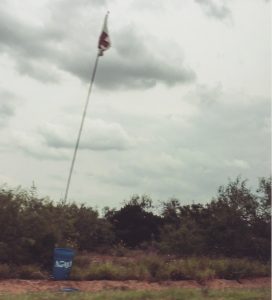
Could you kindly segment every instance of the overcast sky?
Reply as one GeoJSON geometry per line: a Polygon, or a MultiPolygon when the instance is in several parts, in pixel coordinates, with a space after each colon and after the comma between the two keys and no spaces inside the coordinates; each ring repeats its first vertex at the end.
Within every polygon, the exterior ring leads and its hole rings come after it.
{"type": "Polygon", "coordinates": [[[112,46],[99,61],[98,70],[71,183],[69,199],[99,207],[116,206],[135,193],[149,195],[155,200],[165,200],[177,196],[185,205],[194,202],[208,202],[216,193],[219,186],[240,175],[249,180],[249,186],[255,188],[259,178],[270,174],[271,55],[270,32],[271,2],[263,0],[147,0],[38,0],[0,0],[0,183],[13,187],[20,185],[28,189],[34,181],[41,196],[48,196],[55,200],[63,198],[75,142],[81,119],[97,49],[97,43],[105,13],[110,10],[108,24],[112,46]]]}

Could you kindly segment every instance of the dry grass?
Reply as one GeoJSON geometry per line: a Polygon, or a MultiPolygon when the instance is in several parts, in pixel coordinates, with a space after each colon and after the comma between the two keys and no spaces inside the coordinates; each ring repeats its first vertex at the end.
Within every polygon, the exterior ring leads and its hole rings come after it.
{"type": "Polygon", "coordinates": [[[136,259],[119,259],[92,261],[91,257],[83,256],[82,258],[78,257],[75,261],[71,275],[71,279],[78,280],[146,280],[152,281],[169,280],[196,280],[199,282],[203,282],[207,280],[218,278],[223,279],[233,279],[237,280],[245,278],[260,277],[270,276],[270,264],[265,264],[258,261],[254,261],[246,259],[241,259],[221,258],[215,259],[204,257],[195,257],[183,259],[174,259],[152,254],[153,255],[140,256],[136,259]]]}

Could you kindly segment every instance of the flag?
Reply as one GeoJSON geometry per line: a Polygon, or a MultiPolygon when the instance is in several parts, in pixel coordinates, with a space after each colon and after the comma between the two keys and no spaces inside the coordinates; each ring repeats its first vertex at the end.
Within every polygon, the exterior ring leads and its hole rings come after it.
{"type": "Polygon", "coordinates": [[[104,51],[111,47],[111,43],[109,37],[108,29],[107,24],[108,14],[110,13],[107,13],[104,20],[103,28],[101,34],[99,38],[98,46],[99,50],[99,55],[102,56],[104,51]]]}

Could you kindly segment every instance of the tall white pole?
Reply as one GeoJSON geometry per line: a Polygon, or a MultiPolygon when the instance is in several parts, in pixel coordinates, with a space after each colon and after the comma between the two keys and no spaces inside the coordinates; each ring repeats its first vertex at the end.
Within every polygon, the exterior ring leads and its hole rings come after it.
{"type": "Polygon", "coordinates": [[[64,202],[66,202],[68,195],[70,185],[72,174],[73,171],[76,158],[79,145],[82,131],[88,106],[92,89],[96,73],[99,57],[100,55],[101,57],[101,53],[99,50],[98,53],[96,57],[95,63],[89,88],[83,113],[81,122],[79,130],[75,147],[71,164],[68,178],[66,186],[65,194],[64,198],[64,202]]]}

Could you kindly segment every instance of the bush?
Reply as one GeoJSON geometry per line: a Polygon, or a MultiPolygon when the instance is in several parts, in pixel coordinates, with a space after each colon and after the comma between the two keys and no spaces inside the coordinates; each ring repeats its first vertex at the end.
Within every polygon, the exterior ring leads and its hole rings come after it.
{"type": "Polygon", "coordinates": [[[122,261],[108,262],[92,263],[87,267],[79,267],[75,265],[72,270],[71,279],[80,280],[148,280],[152,281],[169,280],[196,280],[201,283],[215,278],[236,279],[247,278],[261,276],[270,276],[270,266],[261,263],[257,261],[253,261],[242,259],[228,259],[230,258],[215,259],[194,257],[185,259],[171,260],[161,256],[153,255],[149,255],[134,261],[122,261]]]}
{"type": "Polygon", "coordinates": [[[261,276],[270,276],[270,265],[259,262],[246,259],[232,259],[228,258],[220,259],[214,259],[203,257],[194,257],[185,259],[171,260],[170,261],[159,256],[151,256],[144,259],[138,263],[145,265],[150,275],[153,280],[196,280],[201,282],[215,278],[235,279],[246,278],[261,276]]]}
{"type": "Polygon", "coordinates": [[[14,268],[14,273],[16,278],[25,279],[44,279],[49,278],[49,275],[46,273],[41,271],[39,267],[34,265],[21,265],[23,266],[18,266],[15,270],[14,268]]]}
{"type": "Polygon", "coordinates": [[[162,258],[162,257],[155,255],[149,255],[151,256],[144,257],[141,261],[140,263],[147,268],[151,278],[154,279],[162,279],[160,278],[159,277],[159,273],[160,275],[161,271],[165,266],[165,262],[162,258]]]}
{"type": "Polygon", "coordinates": [[[117,265],[113,265],[112,263],[108,262],[102,264],[101,263],[97,264],[93,264],[89,267],[86,278],[88,280],[120,280],[124,279],[125,268],[121,266],[117,265]]]}
{"type": "MultiPolygon", "coordinates": [[[[49,270],[52,266],[54,247],[71,247],[80,251],[95,251],[101,253],[112,253],[118,256],[127,256],[128,248],[135,250],[144,249],[182,257],[202,255],[216,257],[220,256],[257,259],[265,262],[270,260],[271,234],[271,179],[260,178],[259,188],[256,195],[246,185],[246,180],[237,179],[219,188],[217,197],[207,204],[181,205],[177,199],[173,199],[163,205],[163,209],[160,216],[153,211],[152,200],[148,197],[135,195],[118,210],[106,208],[104,217],[100,217],[96,209],[82,205],[61,202],[55,203],[49,199],[37,197],[34,186],[29,192],[19,188],[15,190],[4,188],[0,189],[0,263],[21,265],[38,264],[49,270]]],[[[216,273],[227,278],[242,278],[252,273],[257,274],[267,274],[266,268],[259,265],[252,265],[249,261],[239,262],[235,265],[221,260],[216,267],[216,273]]],[[[204,261],[185,263],[182,267],[185,272],[176,269],[172,270],[170,265],[162,267],[160,259],[152,258],[142,264],[147,268],[151,278],[166,277],[168,273],[177,278],[194,276],[194,264],[203,264],[204,261]]],[[[203,274],[199,277],[211,277],[215,266],[200,266],[203,274]]],[[[88,259],[78,259],[78,265],[84,266],[88,263],[88,259]]]]}
{"type": "Polygon", "coordinates": [[[11,277],[11,269],[9,265],[5,264],[0,264],[0,279],[6,279],[11,277]]]}
{"type": "Polygon", "coordinates": [[[211,267],[215,270],[217,278],[232,279],[238,280],[244,278],[257,277],[270,276],[270,264],[264,264],[258,261],[254,261],[246,259],[229,259],[223,258],[225,259],[212,260],[210,261],[211,267]]]}
{"type": "Polygon", "coordinates": [[[86,280],[87,278],[87,276],[88,268],[85,268],[79,267],[75,265],[73,265],[72,268],[70,275],[70,279],[73,280],[86,280]]]}
{"type": "Polygon", "coordinates": [[[52,267],[53,253],[54,247],[69,247],[78,248],[81,250],[95,250],[102,247],[107,248],[111,247],[114,239],[114,234],[112,227],[108,221],[98,216],[98,212],[89,207],[72,203],[66,203],[60,202],[56,204],[48,199],[40,199],[30,192],[19,189],[15,190],[11,190],[1,189],[0,194],[0,263],[16,264],[20,265],[35,264],[42,265],[48,269],[52,267]]]}
{"type": "Polygon", "coordinates": [[[90,264],[91,260],[90,262],[90,257],[91,256],[87,255],[82,254],[84,255],[79,255],[75,256],[74,260],[73,261],[73,267],[75,266],[79,268],[87,268],[90,264]]]}
{"type": "Polygon", "coordinates": [[[119,243],[116,245],[114,245],[112,251],[111,250],[112,255],[121,257],[125,256],[128,252],[128,250],[124,245],[124,244],[120,242],[121,243],[119,243]]]}

